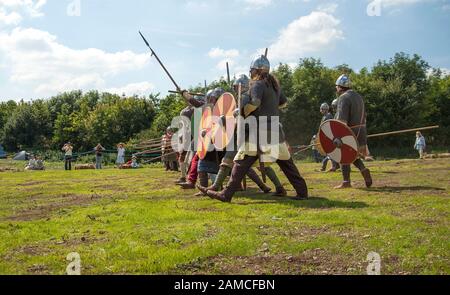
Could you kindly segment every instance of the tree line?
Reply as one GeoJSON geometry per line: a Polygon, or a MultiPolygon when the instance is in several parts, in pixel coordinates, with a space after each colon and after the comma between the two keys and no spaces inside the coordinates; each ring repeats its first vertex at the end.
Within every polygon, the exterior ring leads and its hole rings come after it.
{"type": "MultiPolygon", "coordinates": [[[[278,78],[289,101],[288,107],[283,111],[281,120],[290,144],[306,144],[317,131],[321,120],[319,108],[324,101],[330,104],[336,98],[335,85],[336,78],[343,73],[349,74],[353,82],[353,88],[364,96],[367,112],[369,133],[376,133],[429,125],[441,125],[440,129],[427,133],[429,143],[439,146],[448,147],[450,143],[450,76],[430,67],[428,63],[419,56],[398,53],[390,59],[377,61],[372,67],[355,71],[347,65],[342,65],[332,68],[325,66],[319,59],[311,58],[301,59],[294,68],[285,64],[279,64],[272,73],[278,78]]],[[[89,150],[98,143],[111,148],[120,142],[137,142],[141,140],[159,137],[186,105],[178,95],[168,95],[162,98],[157,93],[144,97],[126,97],[108,93],[73,91],[60,94],[50,98],[24,102],[9,101],[0,103],[0,142],[9,152],[21,149],[48,150],[59,150],[64,143],[70,141],[78,151],[89,150]]],[[[395,147],[411,145],[411,134],[371,140],[370,146],[390,146],[395,147]]],[[[208,89],[220,86],[230,91],[230,86],[223,78],[208,85],[208,89]]],[[[196,92],[205,91],[200,86],[189,89],[196,92]]]]}

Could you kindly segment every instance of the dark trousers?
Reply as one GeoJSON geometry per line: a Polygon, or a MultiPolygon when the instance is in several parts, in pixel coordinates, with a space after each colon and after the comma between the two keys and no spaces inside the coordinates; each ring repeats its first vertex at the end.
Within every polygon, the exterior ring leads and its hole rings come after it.
{"type": "MultiPolygon", "coordinates": [[[[344,182],[349,182],[351,181],[350,177],[351,171],[351,166],[349,165],[342,165],[342,171],[344,182]]],[[[360,159],[358,159],[353,163],[361,172],[365,170],[366,168],[362,160],[360,159]]]]}
{"type": "Polygon", "coordinates": [[[320,153],[316,150],[313,150],[313,158],[316,163],[320,163],[321,161],[321,157],[320,153]]]}
{"type": "Polygon", "coordinates": [[[71,166],[72,161],[72,157],[70,156],[65,156],[65,170],[72,170],[72,164],[71,166]]]}
{"type": "Polygon", "coordinates": [[[322,170],[325,171],[327,167],[329,161],[333,162],[332,163],[332,169],[336,170],[340,168],[340,164],[336,162],[329,157],[327,155],[327,158],[326,156],[322,162],[322,170]]]}
{"type": "MultiPolygon", "coordinates": [[[[232,171],[230,180],[227,187],[223,192],[226,198],[231,199],[235,192],[241,188],[241,184],[244,177],[248,172],[249,170],[258,159],[257,156],[247,156],[242,160],[236,161],[232,171]]],[[[277,163],[281,169],[288,179],[291,184],[297,192],[297,196],[302,197],[308,197],[308,189],[305,180],[301,176],[298,169],[292,159],[286,160],[278,160],[277,163]]]]}
{"type": "Polygon", "coordinates": [[[169,164],[170,170],[173,171],[178,171],[178,162],[176,161],[171,161],[169,164]]]}

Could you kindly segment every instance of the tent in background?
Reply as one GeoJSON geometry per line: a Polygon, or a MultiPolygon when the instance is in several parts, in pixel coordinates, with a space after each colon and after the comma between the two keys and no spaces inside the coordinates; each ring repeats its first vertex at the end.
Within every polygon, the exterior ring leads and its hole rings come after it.
{"type": "Polygon", "coordinates": [[[23,151],[16,154],[16,155],[13,159],[13,160],[20,161],[25,161],[29,160],[29,153],[25,152],[27,151],[23,151]]]}
{"type": "Polygon", "coordinates": [[[5,152],[3,147],[2,146],[1,144],[0,147],[0,159],[5,159],[7,156],[6,152],[5,152]]]}

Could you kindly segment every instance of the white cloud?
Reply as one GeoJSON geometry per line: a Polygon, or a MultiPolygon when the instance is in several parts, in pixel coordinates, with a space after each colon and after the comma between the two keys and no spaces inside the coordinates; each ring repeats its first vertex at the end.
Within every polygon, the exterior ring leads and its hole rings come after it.
{"type": "Polygon", "coordinates": [[[239,51],[236,49],[225,50],[220,48],[213,48],[209,51],[208,56],[211,58],[234,58],[239,56],[239,51]]]}
{"type": "Polygon", "coordinates": [[[378,2],[382,7],[387,8],[397,7],[402,6],[420,3],[431,2],[434,0],[367,0],[367,1],[372,3],[374,2],[378,2]]]}
{"type": "Polygon", "coordinates": [[[9,26],[10,25],[18,25],[22,20],[22,16],[16,12],[9,12],[11,13],[6,12],[3,8],[0,8],[0,26],[1,24],[9,26]]]}
{"type": "Polygon", "coordinates": [[[202,14],[200,13],[205,13],[209,11],[210,7],[210,3],[206,1],[194,1],[190,0],[192,1],[188,1],[185,3],[185,7],[188,12],[193,13],[200,16],[202,14]]]}
{"type": "Polygon", "coordinates": [[[41,10],[48,0],[0,0],[0,24],[9,25],[16,25],[21,22],[23,18],[22,13],[34,18],[37,17],[41,17],[44,15],[41,10]]]}
{"type": "Polygon", "coordinates": [[[235,49],[226,50],[219,48],[213,48],[209,51],[208,56],[213,59],[217,59],[221,60],[216,64],[216,69],[222,71],[226,70],[226,63],[228,62],[230,68],[236,65],[236,59],[239,58],[240,54],[239,50],[235,49]]]}
{"type": "Polygon", "coordinates": [[[317,10],[320,11],[330,14],[334,14],[336,11],[338,7],[338,4],[336,3],[328,3],[326,4],[322,4],[318,6],[317,10]]]}
{"type": "Polygon", "coordinates": [[[265,8],[271,5],[275,1],[271,0],[243,0],[243,1],[246,5],[247,6],[246,9],[260,9],[265,8]]]}
{"type": "Polygon", "coordinates": [[[328,13],[321,11],[315,11],[310,14],[299,18],[289,24],[286,28],[282,29],[278,38],[270,47],[270,54],[272,60],[287,62],[295,61],[306,54],[311,53],[330,48],[338,41],[344,39],[344,34],[340,27],[340,20],[328,13]]]}
{"type": "Polygon", "coordinates": [[[427,0],[379,0],[385,8],[386,7],[390,7],[397,6],[408,5],[417,3],[422,2],[427,2],[427,0]]]}
{"type": "Polygon", "coordinates": [[[138,54],[128,51],[109,53],[99,49],[92,48],[79,50],[75,50],[58,43],[57,37],[45,31],[30,28],[26,29],[16,28],[9,33],[0,33],[0,53],[4,59],[4,66],[10,73],[10,81],[25,86],[33,88],[36,94],[45,95],[51,95],[57,92],[78,89],[104,88],[108,78],[130,71],[143,68],[149,63],[150,58],[149,54],[138,54]]]}
{"type": "Polygon", "coordinates": [[[139,83],[132,83],[121,87],[104,89],[106,90],[104,91],[115,94],[120,95],[124,94],[128,96],[138,95],[139,96],[143,96],[147,95],[151,93],[151,91],[155,89],[154,85],[148,82],[141,82],[139,83]]]}

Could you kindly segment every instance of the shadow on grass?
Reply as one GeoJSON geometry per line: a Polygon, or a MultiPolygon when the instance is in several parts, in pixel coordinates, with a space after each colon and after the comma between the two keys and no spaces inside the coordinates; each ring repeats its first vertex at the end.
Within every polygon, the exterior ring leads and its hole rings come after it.
{"type": "Polygon", "coordinates": [[[387,186],[383,187],[376,187],[368,189],[362,189],[369,192],[377,192],[394,193],[398,193],[404,191],[440,191],[438,192],[446,191],[446,189],[442,188],[427,186],[402,186],[404,187],[396,186],[387,186]]]}
{"type": "Polygon", "coordinates": [[[276,197],[269,194],[265,195],[257,194],[259,195],[252,195],[244,196],[240,195],[233,198],[233,203],[237,205],[246,206],[251,205],[274,204],[287,204],[299,208],[322,209],[338,208],[357,209],[370,207],[365,202],[348,201],[330,200],[323,197],[311,197],[307,200],[296,200],[292,198],[288,197],[276,197]],[[241,200],[247,199],[254,200],[247,202],[241,200]]]}

